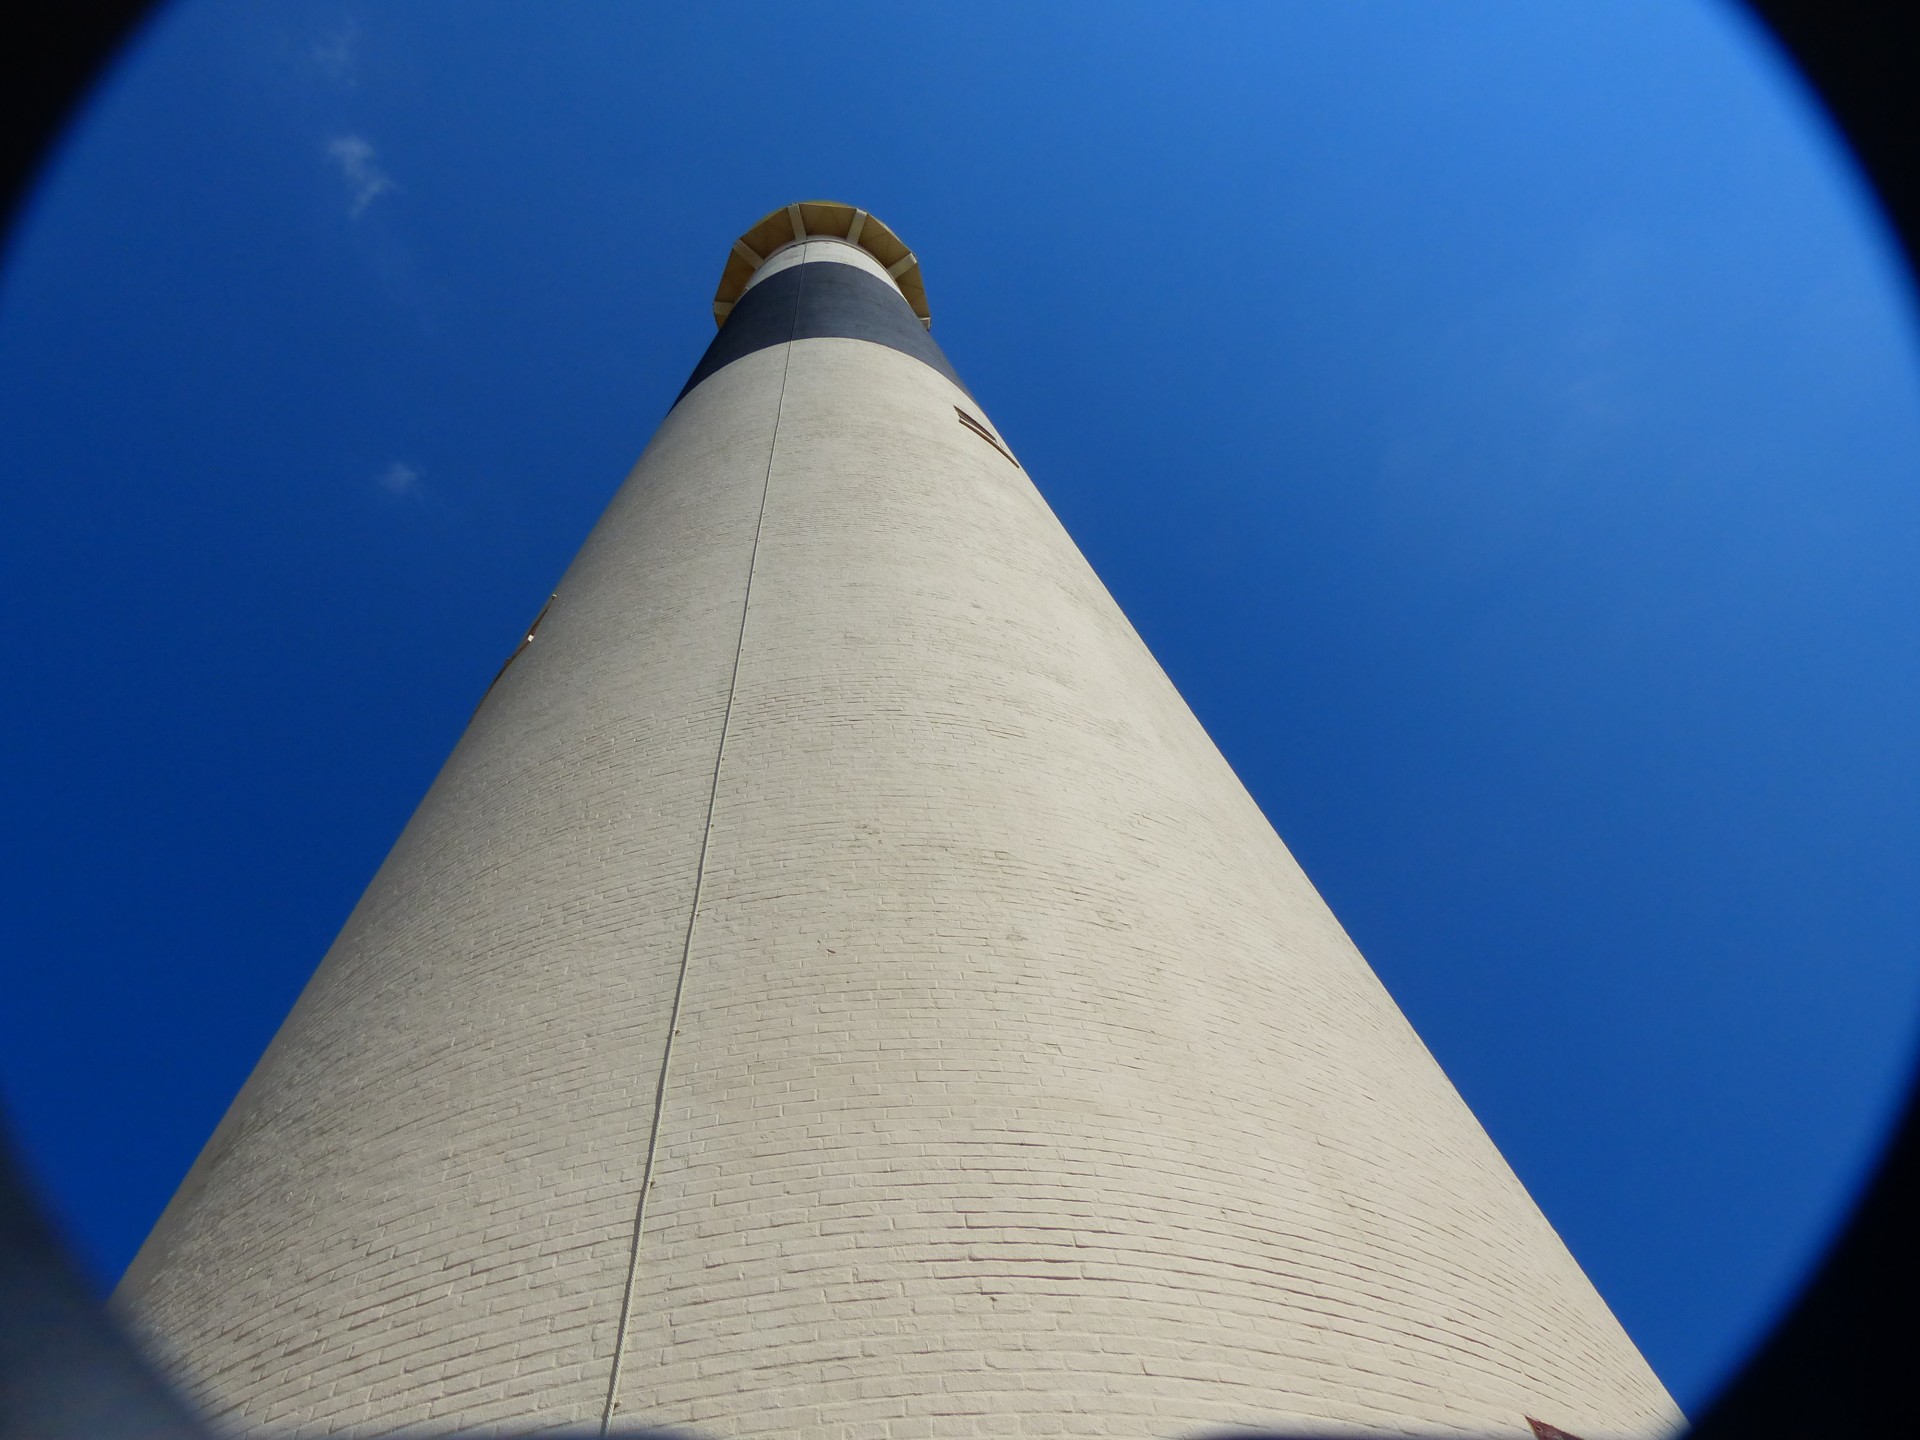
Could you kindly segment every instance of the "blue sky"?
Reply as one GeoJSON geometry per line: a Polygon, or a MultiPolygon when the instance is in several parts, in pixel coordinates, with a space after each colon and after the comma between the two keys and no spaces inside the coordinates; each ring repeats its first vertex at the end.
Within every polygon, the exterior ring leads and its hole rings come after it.
{"type": "Polygon", "coordinates": [[[712,333],[707,305],[730,238],[775,204],[840,197],[882,215],[922,256],[939,339],[1088,556],[1678,1400],[1696,1412],[1792,1289],[1858,1185],[1910,1070],[1920,998],[1920,393],[1908,282],[1834,139],[1742,12],[1710,4],[812,5],[209,4],[164,12],[96,97],[12,239],[0,295],[0,417],[8,476],[0,587],[15,647],[0,736],[8,748],[0,1072],[11,1122],[102,1288],[122,1269],[451,747],[473,706],[645,442],[712,333]]]}

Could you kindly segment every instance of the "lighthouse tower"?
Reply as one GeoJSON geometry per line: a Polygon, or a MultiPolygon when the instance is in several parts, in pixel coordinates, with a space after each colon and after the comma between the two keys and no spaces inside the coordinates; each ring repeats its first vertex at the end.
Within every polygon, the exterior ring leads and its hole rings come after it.
{"type": "Polygon", "coordinates": [[[845,204],[801,203],[771,213],[731,246],[714,308],[720,332],[463,738],[127,1274],[115,1304],[215,1428],[232,1435],[667,1428],[768,1440],[932,1440],[989,1435],[1171,1437],[1236,1428],[1657,1436],[1680,1421],[1672,1402],[1063,530],[1008,443],[932,339],[917,259],[881,221],[845,204]]]}

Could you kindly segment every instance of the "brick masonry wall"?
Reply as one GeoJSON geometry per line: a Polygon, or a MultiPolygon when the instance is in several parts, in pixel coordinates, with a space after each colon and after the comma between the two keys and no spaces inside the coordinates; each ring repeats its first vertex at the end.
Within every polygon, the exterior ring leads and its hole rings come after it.
{"type": "Polygon", "coordinates": [[[893,1440],[1002,1434],[1168,1436],[1259,1424],[1526,1436],[1528,1414],[1588,1437],[1663,1433],[1679,1422],[1671,1402],[1026,478],[953,413],[980,409],[927,365],[864,341],[817,339],[757,352],[719,371],[673,411],[569,573],[535,641],[505,673],[121,1287],[117,1301],[196,1400],[234,1433],[599,1424],[619,1357],[613,1428],[674,1424],[713,1436],[893,1440]]]}

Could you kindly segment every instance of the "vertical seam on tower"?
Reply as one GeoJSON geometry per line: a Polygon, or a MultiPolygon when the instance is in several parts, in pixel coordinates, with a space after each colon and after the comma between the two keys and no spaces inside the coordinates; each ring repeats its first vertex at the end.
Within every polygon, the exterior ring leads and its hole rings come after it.
{"type": "Polygon", "coordinates": [[[760,540],[767,505],[794,339],[797,334],[805,283],[803,263],[795,295],[794,313],[786,352],[744,589],[740,624],[697,863],[694,890],[656,1088],[652,1120],[632,1232],[626,1280],[599,1434],[607,1436],[618,1400],[626,1343],[636,1290],[643,1229],[661,1127],[673,1042],[678,1030],[691,953],[704,884],[704,875],[727,739],[738,682],[760,540]]]}

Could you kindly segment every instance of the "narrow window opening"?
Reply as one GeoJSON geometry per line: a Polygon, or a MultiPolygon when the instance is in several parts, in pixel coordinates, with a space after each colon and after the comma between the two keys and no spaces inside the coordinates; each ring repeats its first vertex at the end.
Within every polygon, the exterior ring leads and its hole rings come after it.
{"type": "Polygon", "coordinates": [[[557,596],[557,591],[549,597],[531,623],[522,639],[500,668],[482,695],[476,707],[475,713],[512,664],[533,641],[539,627],[557,596]]]}
{"type": "Polygon", "coordinates": [[[1021,468],[1018,462],[981,422],[956,406],[955,412],[960,423],[971,432],[985,441],[1017,469],[1021,468]]]}

